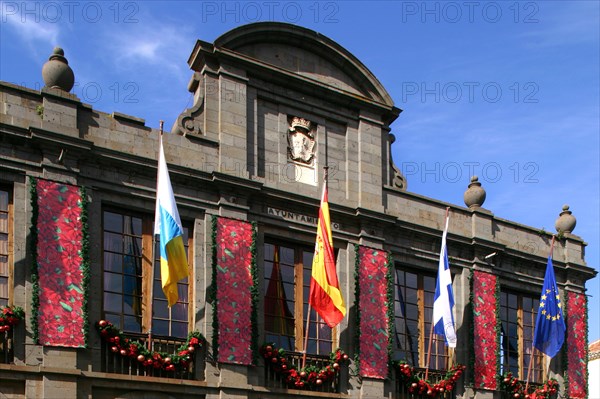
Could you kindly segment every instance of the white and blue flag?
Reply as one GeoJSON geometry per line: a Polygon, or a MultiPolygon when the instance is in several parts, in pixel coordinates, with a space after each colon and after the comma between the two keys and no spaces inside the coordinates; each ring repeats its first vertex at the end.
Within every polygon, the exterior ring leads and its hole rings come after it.
{"type": "Polygon", "coordinates": [[[439,335],[443,335],[447,346],[451,348],[455,348],[457,339],[455,330],[455,326],[453,314],[454,300],[452,285],[452,280],[448,260],[446,241],[449,219],[449,215],[447,215],[442,239],[436,288],[434,298],[432,323],[434,324],[434,332],[439,335]]]}

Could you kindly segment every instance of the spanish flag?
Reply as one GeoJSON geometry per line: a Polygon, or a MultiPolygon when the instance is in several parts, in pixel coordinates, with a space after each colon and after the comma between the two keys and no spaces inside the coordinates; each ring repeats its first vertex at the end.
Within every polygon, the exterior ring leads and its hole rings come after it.
{"type": "Polygon", "coordinates": [[[188,269],[187,258],[183,241],[183,227],[177,209],[171,184],[163,149],[162,134],[160,140],[157,185],[157,192],[155,216],[154,234],[160,236],[160,256],[161,278],[163,291],[168,302],[169,307],[175,304],[178,300],[178,295],[177,282],[187,277],[188,273],[188,269]]]}
{"type": "Polygon", "coordinates": [[[317,312],[324,321],[332,328],[338,324],[346,314],[346,307],[341,293],[336,271],[336,265],[333,246],[328,202],[327,183],[324,184],[319,214],[317,230],[317,236],[313,260],[309,299],[309,303],[317,312]]]}

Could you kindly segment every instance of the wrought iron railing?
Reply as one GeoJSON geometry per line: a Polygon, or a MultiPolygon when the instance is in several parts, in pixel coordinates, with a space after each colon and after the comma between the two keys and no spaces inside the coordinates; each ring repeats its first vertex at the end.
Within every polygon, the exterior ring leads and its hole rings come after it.
{"type": "MultiPolygon", "coordinates": [[[[162,367],[147,366],[140,362],[135,358],[131,358],[127,356],[123,356],[118,352],[113,352],[109,343],[103,341],[101,347],[102,360],[101,367],[103,372],[137,376],[148,376],[168,378],[188,380],[203,380],[203,371],[205,367],[205,348],[199,349],[192,354],[187,366],[177,368],[173,371],[169,371],[162,367]]],[[[163,352],[169,354],[176,354],[181,345],[187,342],[183,339],[179,339],[170,337],[159,337],[153,336],[150,344],[152,352],[163,352]]],[[[137,334],[125,334],[127,338],[133,341],[138,341],[147,347],[149,339],[147,335],[137,334]]]]}
{"type": "Polygon", "coordinates": [[[14,353],[13,332],[13,328],[11,330],[0,333],[0,363],[6,364],[13,363],[14,359],[14,353]]]}
{"type": "MultiPolygon", "coordinates": [[[[266,361],[265,374],[265,385],[269,388],[296,388],[289,384],[287,380],[287,374],[276,371],[273,366],[266,361]]],[[[336,393],[340,393],[340,375],[343,375],[346,367],[343,363],[340,367],[340,372],[336,373],[334,379],[329,382],[325,382],[319,385],[313,385],[309,387],[303,387],[306,389],[317,392],[336,393]]],[[[323,369],[331,365],[330,357],[326,356],[312,355],[306,354],[306,366],[313,366],[319,370],[323,369]]],[[[302,370],[303,354],[298,352],[286,352],[287,367],[291,369],[302,370]]]]}
{"type": "MultiPolygon", "coordinates": [[[[395,382],[396,386],[394,399],[430,399],[431,397],[425,392],[421,393],[415,392],[411,393],[408,386],[404,382],[397,368],[395,368],[395,382]]],[[[445,379],[446,374],[445,370],[441,371],[429,369],[427,383],[432,386],[445,379]]],[[[451,391],[445,390],[443,392],[439,392],[437,397],[444,399],[456,398],[456,390],[454,387],[451,391]]],[[[425,378],[426,370],[423,368],[414,368],[414,375],[418,377],[421,381],[425,378]]]]}

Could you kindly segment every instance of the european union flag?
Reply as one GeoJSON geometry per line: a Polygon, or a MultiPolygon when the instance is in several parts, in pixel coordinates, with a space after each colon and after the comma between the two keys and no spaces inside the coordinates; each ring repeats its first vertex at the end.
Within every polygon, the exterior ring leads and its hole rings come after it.
{"type": "Polygon", "coordinates": [[[551,254],[548,259],[547,267],[536,321],[534,336],[534,347],[552,358],[557,354],[563,343],[566,330],[562,312],[562,306],[560,300],[559,292],[556,286],[556,282],[553,269],[551,254]]]}

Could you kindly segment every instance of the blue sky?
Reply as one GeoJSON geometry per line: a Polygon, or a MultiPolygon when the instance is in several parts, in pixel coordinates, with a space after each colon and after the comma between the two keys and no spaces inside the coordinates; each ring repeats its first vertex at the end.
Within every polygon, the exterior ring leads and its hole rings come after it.
{"type": "MultiPolygon", "coordinates": [[[[249,2],[191,1],[23,2],[1,1],[0,6],[0,80],[39,89],[42,85],[41,68],[55,45],[62,46],[76,76],[75,94],[96,108],[109,113],[116,111],[144,118],[148,126],[157,127],[161,118],[169,128],[180,112],[191,105],[191,96],[186,89],[191,73],[186,62],[197,38],[211,42],[223,33],[242,24],[267,20],[294,23],[323,33],[352,52],[379,78],[403,113],[392,126],[397,139],[393,149],[395,163],[407,176],[410,191],[460,205],[471,174],[479,175],[488,196],[484,206],[499,217],[554,232],[554,224],[563,204],[569,204],[578,222],[574,233],[585,239],[587,264],[598,270],[600,241],[600,31],[600,3],[595,1],[385,1],[311,2],[265,1],[249,2]]],[[[600,338],[600,277],[587,283],[590,300],[590,341],[600,338]]]]}

